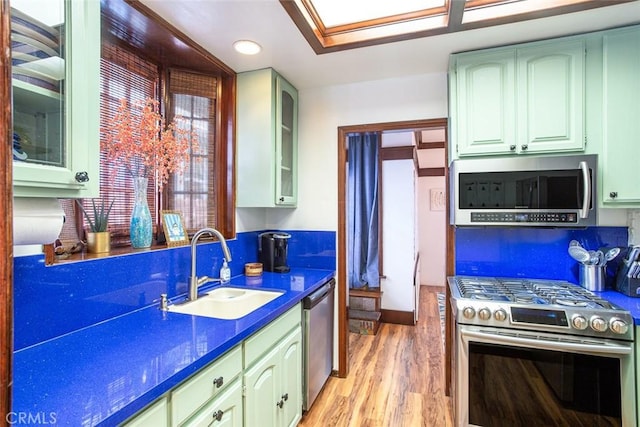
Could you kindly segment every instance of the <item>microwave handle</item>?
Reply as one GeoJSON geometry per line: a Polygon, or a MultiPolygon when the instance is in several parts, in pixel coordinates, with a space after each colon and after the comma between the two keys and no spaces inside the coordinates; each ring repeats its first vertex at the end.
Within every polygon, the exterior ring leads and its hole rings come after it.
{"type": "Polygon", "coordinates": [[[586,161],[580,161],[579,166],[583,175],[583,200],[582,207],[580,210],[580,218],[585,220],[588,216],[589,206],[591,198],[592,192],[592,186],[589,171],[588,165],[586,161]]]}

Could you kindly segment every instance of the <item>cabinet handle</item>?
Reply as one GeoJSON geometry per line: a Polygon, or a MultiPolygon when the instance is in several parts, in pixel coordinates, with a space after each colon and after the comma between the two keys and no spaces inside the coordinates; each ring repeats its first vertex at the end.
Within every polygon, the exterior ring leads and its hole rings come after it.
{"type": "Polygon", "coordinates": [[[276,403],[276,406],[281,409],[283,408],[284,402],[282,399],[276,403]]]}
{"type": "Polygon", "coordinates": [[[217,387],[215,388],[219,388],[224,384],[224,380],[222,376],[219,377],[213,380],[213,384],[217,387]]]}
{"type": "Polygon", "coordinates": [[[284,197],[280,197],[279,200],[280,203],[283,203],[285,201],[284,197]]]}
{"type": "Polygon", "coordinates": [[[82,183],[90,181],[89,180],[88,172],[84,171],[80,172],[77,172],[75,175],[75,179],[78,183],[82,183]]]}
{"type": "Polygon", "coordinates": [[[618,194],[617,192],[613,191],[609,193],[610,198],[613,198],[611,199],[617,198],[618,194]]]}
{"type": "Polygon", "coordinates": [[[212,417],[214,421],[219,421],[221,420],[224,413],[223,411],[219,410],[215,412],[214,412],[212,417]]]}
{"type": "Polygon", "coordinates": [[[288,393],[284,393],[286,394],[282,395],[282,399],[286,402],[288,399],[288,393]]]}
{"type": "Polygon", "coordinates": [[[525,151],[528,149],[528,145],[527,144],[523,144],[521,147],[522,150],[525,151]]]}
{"type": "Polygon", "coordinates": [[[516,147],[515,143],[514,145],[510,145],[510,151],[515,151],[516,147]]]}

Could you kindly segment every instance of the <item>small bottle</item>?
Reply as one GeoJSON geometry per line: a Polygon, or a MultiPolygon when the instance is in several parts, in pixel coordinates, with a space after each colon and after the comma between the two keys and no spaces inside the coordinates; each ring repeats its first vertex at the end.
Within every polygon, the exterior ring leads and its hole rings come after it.
{"type": "Polygon", "coordinates": [[[223,264],[220,270],[220,276],[219,276],[222,283],[225,283],[230,281],[231,276],[231,272],[226,260],[223,260],[223,264]]]}

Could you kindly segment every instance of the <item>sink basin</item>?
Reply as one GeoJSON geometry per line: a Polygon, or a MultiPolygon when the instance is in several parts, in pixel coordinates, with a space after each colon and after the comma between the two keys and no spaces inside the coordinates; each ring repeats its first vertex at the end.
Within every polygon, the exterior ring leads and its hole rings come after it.
{"type": "Polygon", "coordinates": [[[237,319],[245,316],[283,294],[283,292],[232,288],[218,288],[200,297],[196,301],[192,301],[181,304],[170,305],[167,310],[172,312],[223,319],[237,319]]]}

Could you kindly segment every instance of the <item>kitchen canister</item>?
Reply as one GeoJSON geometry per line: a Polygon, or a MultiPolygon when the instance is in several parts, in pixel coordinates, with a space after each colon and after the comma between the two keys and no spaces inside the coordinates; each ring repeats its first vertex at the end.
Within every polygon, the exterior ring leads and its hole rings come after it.
{"type": "Polygon", "coordinates": [[[605,267],[601,265],[579,264],[579,282],[581,286],[590,291],[599,292],[605,290],[605,267]]]}

